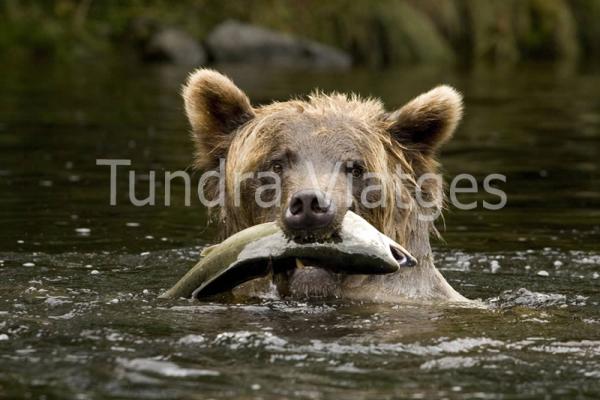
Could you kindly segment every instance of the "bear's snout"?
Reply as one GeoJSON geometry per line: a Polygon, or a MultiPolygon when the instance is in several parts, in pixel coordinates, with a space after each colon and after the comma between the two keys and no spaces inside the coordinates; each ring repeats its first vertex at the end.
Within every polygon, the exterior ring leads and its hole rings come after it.
{"type": "Polygon", "coordinates": [[[316,232],[329,230],[332,226],[336,212],[336,207],[332,199],[322,191],[313,189],[305,189],[297,192],[292,195],[283,216],[283,223],[285,227],[292,236],[310,236],[316,232]]]}

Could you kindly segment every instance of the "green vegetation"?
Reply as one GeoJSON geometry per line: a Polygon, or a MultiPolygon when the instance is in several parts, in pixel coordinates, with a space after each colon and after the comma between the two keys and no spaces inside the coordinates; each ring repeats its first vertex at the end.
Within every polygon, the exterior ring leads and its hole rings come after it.
{"type": "Polygon", "coordinates": [[[349,52],[358,64],[380,67],[402,63],[431,62],[488,62],[496,64],[513,63],[525,60],[568,60],[600,58],[600,0],[331,0],[249,0],[245,1],[187,0],[170,1],[166,0],[57,0],[53,1],[3,0],[0,4],[0,52],[6,57],[21,57],[69,59],[92,58],[112,52],[130,53],[160,27],[174,26],[184,30],[200,41],[219,23],[227,19],[235,19],[256,24],[334,45],[349,52]]]}

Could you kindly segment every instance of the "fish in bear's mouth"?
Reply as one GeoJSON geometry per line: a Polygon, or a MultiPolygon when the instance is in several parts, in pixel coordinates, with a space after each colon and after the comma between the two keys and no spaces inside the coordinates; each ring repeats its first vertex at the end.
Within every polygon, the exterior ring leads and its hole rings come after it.
{"type": "Polygon", "coordinates": [[[301,282],[305,280],[307,285],[314,279],[335,277],[335,274],[385,274],[395,272],[402,267],[416,266],[416,260],[406,249],[379,231],[357,214],[348,211],[335,235],[326,240],[310,242],[298,242],[287,237],[278,225],[273,222],[253,226],[235,234],[219,244],[203,250],[201,261],[194,267],[170,289],[160,296],[164,298],[185,297],[203,297],[230,290],[247,281],[272,274],[276,284],[281,283],[281,290],[285,292],[285,282],[301,282]]]}
{"type": "MultiPolygon", "coordinates": [[[[271,260],[272,281],[276,288],[278,295],[285,297],[306,298],[325,298],[340,297],[344,276],[351,273],[345,268],[340,266],[340,261],[328,258],[311,257],[271,260]]],[[[417,261],[401,247],[397,247],[390,242],[389,248],[392,255],[401,267],[413,267],[417,261]]],[[[320,240],[310,236],[295,237],[294,242],[308,244],[317,241],[323,242],[341,240],[335,230],[334,233],[325,238],[321,236],[320,240]]]]}

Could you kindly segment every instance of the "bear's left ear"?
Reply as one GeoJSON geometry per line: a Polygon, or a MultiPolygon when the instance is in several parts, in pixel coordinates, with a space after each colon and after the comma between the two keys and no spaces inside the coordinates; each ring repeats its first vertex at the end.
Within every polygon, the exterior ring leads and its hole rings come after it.
{"type": "Polygon", "coordinates": [[[386,119],[389,124],[388,129],[393,137],[409,149],[415,149],[427,155],[434,153],[438,148],[452,136],[462,116],[462,96],[452,87],[443,85],[435,88],[417,97],[399,109],[387,115],[386,119]]]}

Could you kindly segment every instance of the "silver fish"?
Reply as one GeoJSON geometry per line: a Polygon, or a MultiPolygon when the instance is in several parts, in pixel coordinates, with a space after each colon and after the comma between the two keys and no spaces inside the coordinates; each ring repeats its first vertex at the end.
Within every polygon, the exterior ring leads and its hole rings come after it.
{"type": "Polygon", "coordinates": [[[248,228],[229,237],[221,243],[206,249],[202,252],[202,259],[171,288],[161,295],[160,298],[195,298],[208,296],[229,290],[244,282],[273,273],[280,265],[297,265],[300,259],[308,263],[343,274],[385,274],[395,272],[401,267],[416,266],[416,260],[407,250],[381,232],[355,213],[348,211],[343,220],[339,232],[329,240],[311,243],[300,243],[289,239],[275,222],[264,223],[248,228]]]}

